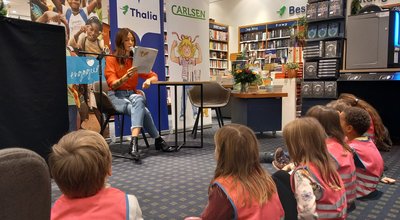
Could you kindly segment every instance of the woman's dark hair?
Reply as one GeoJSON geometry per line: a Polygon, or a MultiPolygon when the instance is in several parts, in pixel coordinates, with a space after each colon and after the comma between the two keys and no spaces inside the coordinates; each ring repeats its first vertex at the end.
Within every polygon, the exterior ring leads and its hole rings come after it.
{"type": "Polygon", "coordinates": [[[134,38],[134,47],[136,44],[136,39],[134,33],[131,29],[127,28],[121,28],[123,29],[119,29],[115,39],[115,51],[114,55],[118,56],[117,57],[118,62],[120,65],[124,65],[125,63],[125,59],[127,58],[123,58],[126,56],[126,52],[124,47],[124,43],[129,33],[131,33],[134,38]]]}
{"type": "Polygon", "coordinates": [[[349,151],[347,152],[352,152],[351,148],[348,145],[345,141],[345,135],[341,127],[340,122],[339,112],[332,108],[320,105],[318,105],[311,108],[307,111],[306,116],[316,118],[325,130],[326,134],[331,137],[335,138],[343,147],[343,149],[349,151]]]}

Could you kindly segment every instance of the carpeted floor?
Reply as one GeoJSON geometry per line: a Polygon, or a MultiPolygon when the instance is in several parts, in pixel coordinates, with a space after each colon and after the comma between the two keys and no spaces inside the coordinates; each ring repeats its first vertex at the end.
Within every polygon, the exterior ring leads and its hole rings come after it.
{"type": "MultiPolygon", "coordinates": [[[[144,219],[182,219],[188,216],[199,216],[207,202],[207,190],[215,168],[214,153],[213,136],[218,127],[215,122],[213,128],[204,130],[205,143],[203,149],[187,148],[182,148],[180,152],[174,153],[165,153],[155,151],[152,145],[149,156],[143,159],[143,164],[139,165],[134,163],[130,160],[118,158],[113,159],[112,175],[108,181],[111,185],[137,197],[142,210],[144,219]]],[[[374,201],[356,201],[357,208],[349,215],[348,219],[400,219],[400,194],[399,183],[392,185],[380,184],[378,189],[383,192],[381,199],[374,201]]],[[[398,179],[400,174],[400,146],[394,146],[391,152],[382,152],[385,162],[389,169],[386,173],[387,176],[398,179]]],[[[273,151],[276,147],[283,146],[283,140],[279,132],[275,138],[270,132],[257,135],[261,145],[261,151],[273,151]]],[[[53,202],[60,196],[60,192],[54,181],[52,184],[52,198],[53,202]]],[[[262,164],[270,173],[274,172],[274,168],[269,164],[262,164]]],[[[166,136],[167,141],[173,141],[173,135],[166,136]]],[[[151,144],[154,140],[149,140],[151,144]]],[[[191,140],[190,135],[188,140],[191,140]]]]}

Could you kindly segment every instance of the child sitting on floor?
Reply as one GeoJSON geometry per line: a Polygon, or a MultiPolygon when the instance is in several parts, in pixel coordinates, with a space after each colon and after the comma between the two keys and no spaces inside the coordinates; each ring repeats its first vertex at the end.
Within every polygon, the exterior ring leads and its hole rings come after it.
{"type": "Polygon", "coordinates": [[[214,176],[209,189],[209,199],[208,204],[202,215],[202,220],[209,219],[266,219],[276,220],[284,218],[284,211],[280,202],[275,184],[271,177],[261,166],[259,162],[258,152],[259,152],[257,139],[252,130],[243,125],[234,124],[230,124],[223,127],[217,131],[214,137],[216,147],[215,150],[215,156],[217,163],[214,176]]]}
{"type": "Polygon", "coordinates": [[[348,211],[355,209],[356,189],[356,177],[355,172],[356,168],[354,162],[353,151],[346,142],[344,133],[341,127],[340,120],[339,112],[331,108],[320,105],[316,105],[307,111],[306,116],[313,117],[317,119],[320,123],[328,136],[325,140],[327,145],[328,151],[335,161],[336,168],[342,179],[344,183],[346,191],[346,195],[348,207],[348,211]]]}
{"type": "Polygon", "coordinates": [[[368,196],[373,197],[377,193],[376,188],[383,173],[384,163],[380,154],[373,141],[367,136],[361,136],[367,131],[370,126],[370,117],[367,111],[363,109],[355,107],[350,107],[341,112],[340,115],[341,125],[344,132],[348,139],[348,144],[355,152],[354,158],[355,160],[357,180],[357,198],[368,196]]]}
{"type": "Polygon", "coordinates": [[[122,219],[129,219],[142,220],[142,213],[137,200],[135,196],[126,194],[118,189],[106,186],[106,180],[111,174],[111,167],[112,157],[108,145],[102,136],[94,131],[84,130],[79,130],[70,133],[61,138],[58,143],[53,146],[52,151],[49,157],[49,165],[52,176],[63,194],[55,203],[51,211],[51,220],[88,219],[122,219]]]}
{"type": "Polygon", "coordinates": [[[291,185],[297,201],[298,219],[345,219],[347,206],[346,201],[346,194],[343,182],[340,177],[337,171],[333,161],[328,152],[325,140],[326,134],[320,123],[315,118],[305,117],[300,119],[296,119],[285,126],[283,131],[283,135],[290,157],[293,162],[295,167],[291,175],[291,185]]]}
{"type": "Polygon", "coordinates": [[[352,94],[341,93],[338,100],[350,106],[354,107],[358,107],[363,109],[367,111],[370,118],[370,125],[366,132],[366,133],[375,144],[379,150],[386,151],[390,151],[392,144],[388,129],[384,125],[380,116],[377,110],[371,105],[367,102],[363,100],[358,98],[352,94]]]}

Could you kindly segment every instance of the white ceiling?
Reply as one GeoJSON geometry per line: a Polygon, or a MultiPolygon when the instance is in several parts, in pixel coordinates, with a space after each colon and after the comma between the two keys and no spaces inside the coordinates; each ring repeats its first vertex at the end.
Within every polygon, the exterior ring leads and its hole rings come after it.
{"type": "MultiPolygon", "coordinates": [[[[30,19],[30,13],[29,0],[3,0],[4,2],[8,4],[9,10],[9,15],[13,17],[18,17],[30,19]]],[[[219,2],[224,0],[209,0],[209,3],[219,2]]],[[[46,0],[49,2],[51,2],[51,0],[46,0]]]]}

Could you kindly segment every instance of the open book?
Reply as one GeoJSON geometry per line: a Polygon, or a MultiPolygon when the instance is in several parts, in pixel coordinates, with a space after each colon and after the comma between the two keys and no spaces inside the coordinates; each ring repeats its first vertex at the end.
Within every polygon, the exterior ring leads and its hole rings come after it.
{"type": "Polygon", "coordinates": [[[134,50],[133,61],[133,65],[138,67],[138,73],[149,73],[151,70],[154,64],[155,60],[157,56],[158,50],[153,48],[143,47],[137,46],[132,50],[134,50]]]}

